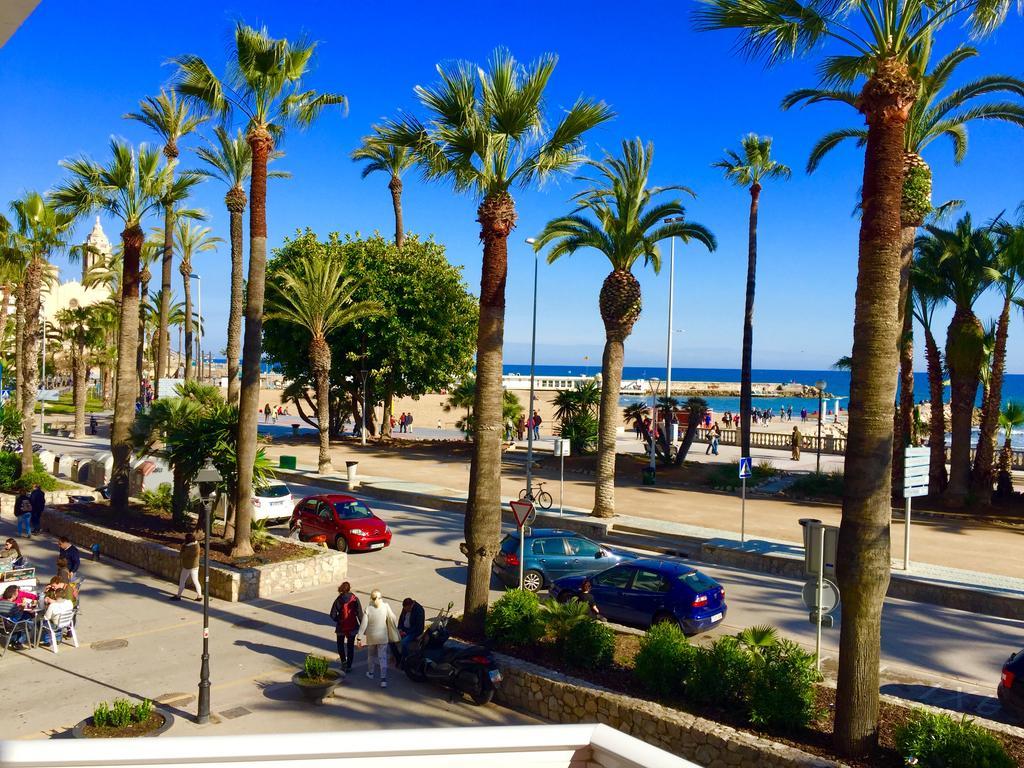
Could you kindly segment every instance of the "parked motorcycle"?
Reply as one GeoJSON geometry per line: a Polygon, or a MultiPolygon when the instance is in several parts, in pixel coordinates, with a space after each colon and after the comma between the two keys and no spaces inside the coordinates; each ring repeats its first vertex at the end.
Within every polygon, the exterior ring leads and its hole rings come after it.
{"type": "Polygon", "coordinates": [[[496,687],[502,680],[501,673],[490,650],[482,646],[465,646],[448,643],[449,637],[448,627],[453,603],[449,603],[447,608],[438,616],[417,640],[410,644],[408,652],[402,662],[402,667],[410,679],[416,682],[433,682],[454,692],[467,693],[475,704],[483,706],[492,700],[496,687]]]}

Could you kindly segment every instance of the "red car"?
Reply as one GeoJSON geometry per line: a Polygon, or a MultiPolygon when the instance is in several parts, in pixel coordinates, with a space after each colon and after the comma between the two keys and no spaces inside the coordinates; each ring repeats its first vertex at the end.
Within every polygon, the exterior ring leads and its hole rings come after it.
{"type": "Polygon", "coordinates": [[[379,518],[361,501],[352,496],[341,494],[326,494],[303,498],[295,507],[292,517],[292,526],[298,520],[301,525],[300,538],[304,541],[315,540],[324,541],[339,551],[381,549],[391,544],[392,532],[385,522],[379,518]]]}

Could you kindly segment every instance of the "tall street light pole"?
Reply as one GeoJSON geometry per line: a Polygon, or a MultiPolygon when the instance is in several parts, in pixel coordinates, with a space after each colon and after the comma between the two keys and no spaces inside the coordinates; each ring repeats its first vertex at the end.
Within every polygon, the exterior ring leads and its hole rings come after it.
{"type": "Polygon", "coordinates": [[[204,515],[203,566],[203,643],[196,723],[201,724],[208,723],[210,718],[210,690],[209,645],[209,556],[212,533],[213,501],[210,496],[214,486],[223,479],[218,470],[208,460],[206,464],[195,477],[203,503],[204,515]]]}
{"type": "MultiPolygon", "coordinates": [[[[674,277],[675,247],[676,237],[671,237],[670,254],[667,333],[666,375],[666,398],[672,398],[672,360],[673,336],[674,277]]],[[[666,409],[666,438],[668,446],[671,453],[671,427],[669,421],[672,409],[666,409]]],[[[680,223],[684,221],[683,216],[664,218],[664,224],[680,223]]]]}
{"type": "Polygon", "coordinates": [[[361,421],[360,429],[361,443],[362,447],[366,445],[366,382],[369,371],[364,368],[360,371],[362,380],[362,398],[361,421]]]}
{"type": "Polygon", "coordinates": [[[816,473],[820,475],[821,469],[821,436],[823,401],[824,390],[828,386],[824,380],[816,382],[815,386],[818,390],[819,407],[818,408],[817,439],[816,473]]]}
{"type": "MultiPolygon", "coordinates": [[[[527,499],[533,503],[532,482],[532,475],[534,432],[536,425],[532,423],[534,411],[535,385],[535,362],[536,342],[539,251],[534,248],[534,267],[531,349],[530,378],[530,387],[528,417],[528,447],[526,463],[526,483],[527,499]]],[[[519,587],[523,589],[523,580],[525,553],[525,524],[520,526],[519,579],[519,587]]],[[[526,244],[534,246],[536,242],[535,238],[530,237],[525,240],[526,244]]]]}

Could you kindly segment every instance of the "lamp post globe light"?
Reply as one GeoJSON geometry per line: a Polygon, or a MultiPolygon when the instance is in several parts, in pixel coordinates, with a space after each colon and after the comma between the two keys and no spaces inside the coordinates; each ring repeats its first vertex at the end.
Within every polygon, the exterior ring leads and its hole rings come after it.
{"type": "Polygon", "coordinates": [[[818,406],[817,435],[816,469],[816,473],[820,474],[821,470],[821,435],[823,402],[824,394],[827,384],[824,380],[818,380],[815,385],[818,391],[818,398],[819,402],[818,406]]]}
{"type": "Polygon", "coordinates": [[[209,557],[212,532],[213,502],[212,494],[215,488],[223,479],[221,474],[208,460],[206,465],[200,470],[195,479],[203,504],[204,513],[203,566],[203,642],[196,723],[203,724],[209,722],[210,712],[209,628],[209,557]]]}

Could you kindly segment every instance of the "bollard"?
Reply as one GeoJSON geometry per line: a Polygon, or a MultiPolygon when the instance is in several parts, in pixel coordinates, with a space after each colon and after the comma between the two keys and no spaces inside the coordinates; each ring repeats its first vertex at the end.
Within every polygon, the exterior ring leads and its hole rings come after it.
{"type": "Polygon", "coordinates": [[[347,480],[351,488],[358,486],[358,461],[346,461],[347,480]]]}

